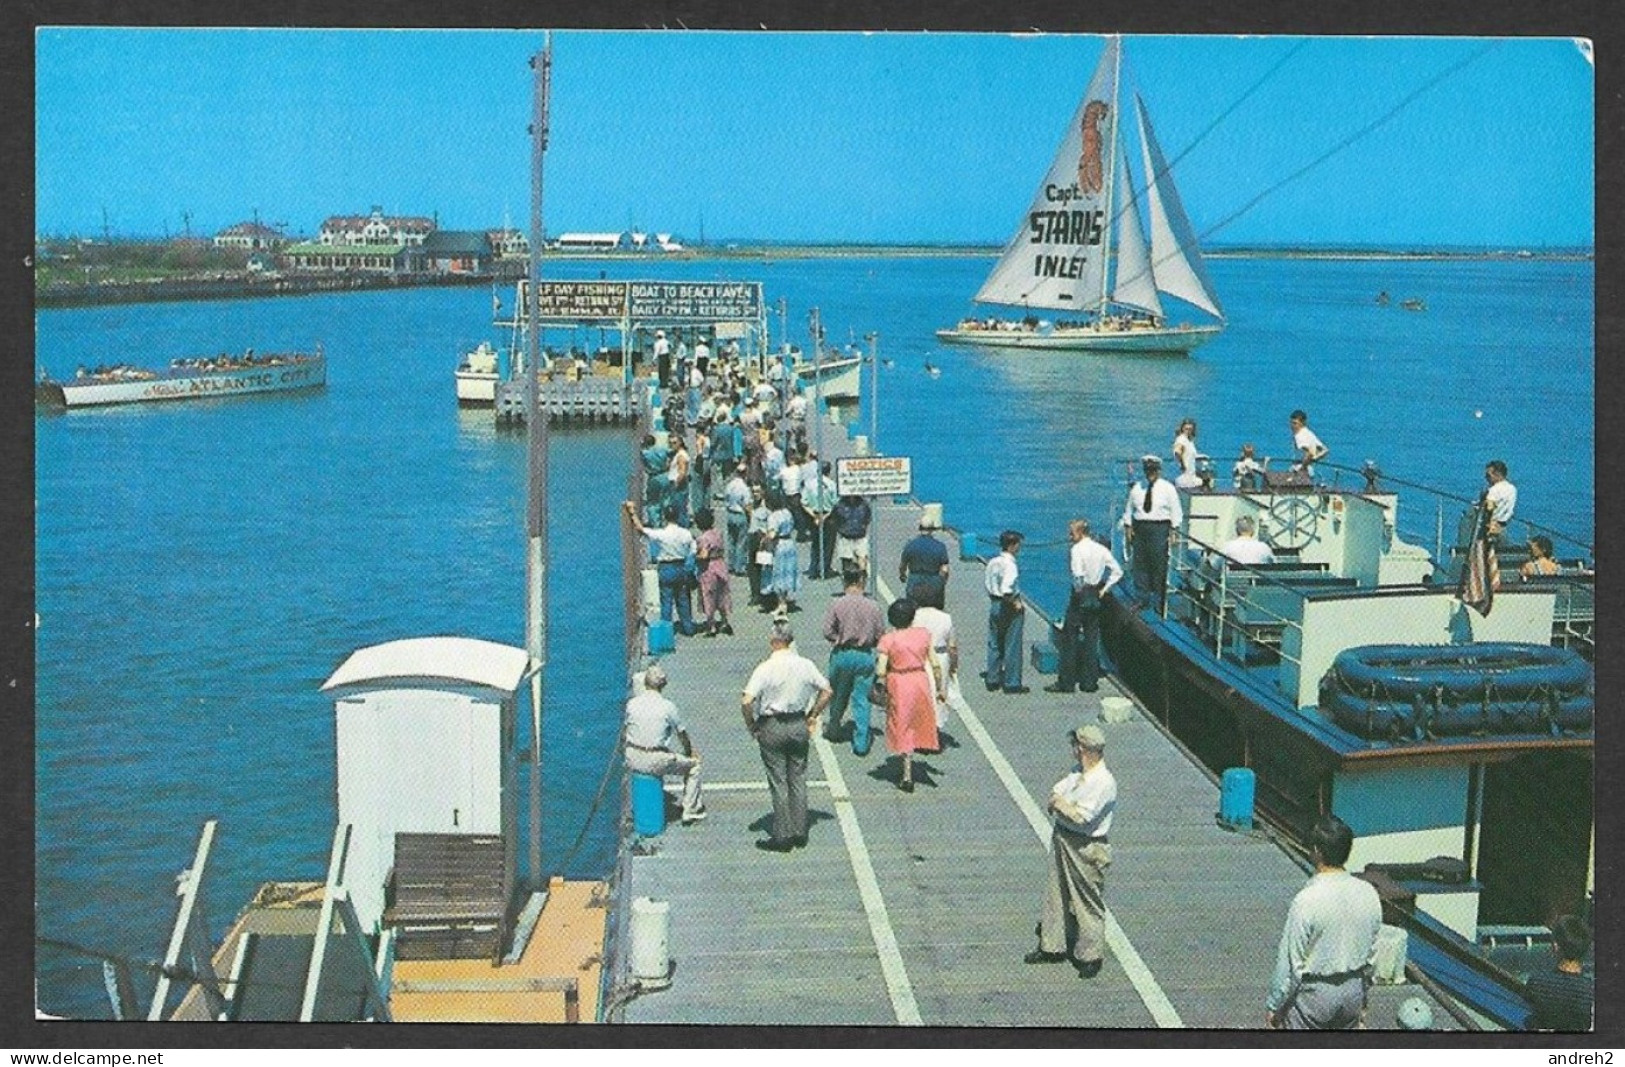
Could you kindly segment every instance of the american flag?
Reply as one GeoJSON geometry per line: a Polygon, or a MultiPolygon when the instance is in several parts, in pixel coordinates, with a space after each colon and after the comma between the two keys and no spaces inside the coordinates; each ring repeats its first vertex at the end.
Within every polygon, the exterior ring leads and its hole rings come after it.
{"type": "Polygon", "coordinates": [[[1474,524],[1474,532],[1469,545],[1458,592],[1459,600],[1487,617],[1493,604],[1494,593],[1499,585],[1499,570],[1497,554],[1488,532],[1489,508],[1481,502],[1474,524]]]}

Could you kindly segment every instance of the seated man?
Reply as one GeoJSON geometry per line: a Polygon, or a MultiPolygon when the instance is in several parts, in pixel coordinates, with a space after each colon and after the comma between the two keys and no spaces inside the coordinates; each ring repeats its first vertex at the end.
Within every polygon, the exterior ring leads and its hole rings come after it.
{"type": "Polygon", "coordinates": [[[671,772],[684,774],[681,820],[686,825],[705,818],[707,813],[702,799],[698,767],[701,760],[678,716],[676,705],[662,694],[668,680],[663,668],[657,665],[648,668],[643,675],[644,691],[630,699],[626,706],[624,759],[629,771],[662,777],[671,772]]]}
{"type": "Polygon", "coordinates": [[[1235,520],[1235,537],[1221,546],[1219,551],[1232,562],[1253,565],[1275,563],[1272,547],[1256,537],[1256,525],[1253,519],[1247,516],[1241,516],[1235,520]]]}

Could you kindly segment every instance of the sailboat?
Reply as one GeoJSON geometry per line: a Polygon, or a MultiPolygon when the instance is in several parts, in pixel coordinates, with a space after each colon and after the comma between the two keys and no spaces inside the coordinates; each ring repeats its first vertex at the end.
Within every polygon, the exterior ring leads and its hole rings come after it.
{"type": "Polygon", "coordinates": [[[991,347],[1109,353],[1187,354],[1222,331],[1225,320],[1142,99],[1135,93],[1135,116],[1146,183],[1139,192],[1130,182],[1118,106],[1122,42],[1115,36],[1108,43],[1054,160],[1040,183],[1028,211],[974,300],[1019,310],[1015,317],[972,317],[936,334],[945,343],[991,347]],[[1172,295],[1211,316],[1214,321],[1167,323],[1161,295],[1172,295]],[[1149,242],[1140,215],[1140,200],[1145,200],[1150,220],[1149,242]]]}

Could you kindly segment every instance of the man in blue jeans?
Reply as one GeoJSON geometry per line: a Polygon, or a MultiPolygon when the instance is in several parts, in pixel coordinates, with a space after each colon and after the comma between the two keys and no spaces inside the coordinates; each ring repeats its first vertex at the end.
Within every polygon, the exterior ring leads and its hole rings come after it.
{"type": "Polygon", "coordinates": [[[677,632],[690,637],[696,632],[692,619],[690,568],[689,561],[694,558],[695,542],[693,534],[677,522],[678,512],[676,505],[667,505],[664,510],[665,525],[659,528],[644,527],[639,523],[636,505],[627,500],[623,505],[627,519],[648,539],[652,558],[659,576],[661,619],[671,622],[675,605],[678,621],[677,632]]]}
{"type": "Polygon", "coordinates": [[[852,750],[857,757],[866,755],[870,747],[870,717],[869,689],[874,679],[876,663],[875,648],[887,628],[880,606],[865,594],[866,576],[861,570],[849,569],[843,573],[844,594],[832,601],[823,621],[823,636],[833,646],[827,671],[833,694],[824,733],[825,740],[839,742],[841,718],[850,702],[852,712],[852,750]]]}
{"type": "Polygon", "coordinates": [[[1000,535],[1000,554],[987,564],[984,581],[990,602],[988,626],[986,669],[983,675],[988,691],[1002,690],[1010,695],[1030,692],[1022,683],[1022,645],[1024,605],[1018,586],[1019,571],[1015,559],[1025,537],[1016,530],[1005,530],[1000,535]]]}

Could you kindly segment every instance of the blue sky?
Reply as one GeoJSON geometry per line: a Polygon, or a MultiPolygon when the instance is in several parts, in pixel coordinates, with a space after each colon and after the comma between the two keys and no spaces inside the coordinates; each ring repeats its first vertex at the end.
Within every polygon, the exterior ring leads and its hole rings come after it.
{"type": "MultiPolygon", "coordinates": [[[[643,32],[568,31],[554,34],[553,124],[545,177],[548,232],[640,228],[708,238],[1002,243],[1015,228],[1101,53],[1101,37],[1051,35],[643,32]]],[[[39,29],[36,38],[36,231],[99,235],[104,211],[115,235],[179,234],[186,211],[197,234],[254,216],[309,235],[327,215],[363,213],[374,203],[393,213],[437,215],[444,227],[528,226],[530,73],[525,60],[541,43],[537,31],[39,29]]],[[[1591,244],[1593,233],[1593,67],[1569,39],[1201,37],[1132,36],[1125,40],[1125,83],[1141,89],[1170,160],[1202,138],[1174,169],[1186,207],[1205,243],[1311,243],[1533,247],[1591,244]],[[1383,126],[1285,186],[1273,187],[1465,60],[1383,126]]]]}

